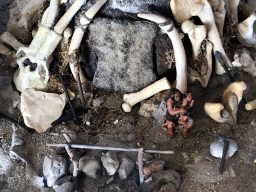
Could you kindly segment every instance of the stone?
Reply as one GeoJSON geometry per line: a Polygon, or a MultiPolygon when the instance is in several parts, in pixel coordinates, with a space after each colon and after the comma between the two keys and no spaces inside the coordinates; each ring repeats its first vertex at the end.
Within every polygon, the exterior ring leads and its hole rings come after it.
{"type": "Polygon", "coordinates": [[[60,178],[55,181],[55,185],[61,186],[63,184],[69,181],[71,181],[72,177],[71,175],[66,175],[68,176],[64,176],[60,178]]]}
{"type": "Polygon", "coordinates": [[[24,123],[29,127],[34,129],[39,133],[45,132],[47,129],[51,127],[51,123],[62,115],[62,111],[65,106],[66,102],[66,98],[65,93],[61,94],[52,93],[48,93],[40,91],[36,91],[35,89],[30,88],[22,92],[21,97],[21,112],[23,116],[24,120],[24,123]]]}
{"type": "Polygon", "coordinates": [[[49,187],[53,187],[53,184],[54,186],[56,180],[65,174],[66,174],[67,168],[67,163],[65,158],[61,156],[55,155],[56,156],[51,156],[49,157],[45,156],[43,164],[43,173],[47,180],[47,184],[49,187]]]}
{"type": "Polygon", "coordinates": [[[59,187],[57,188],[56,192],[73,192],[75,188],[75,186],[72,182],[68,181],[70,182],[66,182],[59,187]]]}
{"type": "Polygon", "coordinates": [[[103,164],[103,165],[107,171],[108,175],[114,175],[116,172],[119,166],[119,160],[117,158],[117,154],[113,151],[108,151],[105,155],[103,152],[101,159],[101,160],[103,164]]]}
{"type": "Polygon", "coordinates": [[[96,18],[88,27],[89,35],[88,43],[89,43],[91,49],[94,50],[92,54],[97,54],[97,61],[95,60],[89,61],[93,63],[97,62],[97,68],[93,80],[93,85],[97,88],[105,89],[105,90],[117,92],[133,92],[138,91],[154,82],[156,78],[153,68],[153,41],[158,28],[154,23],[144,22],[139,21],[135,22],[131,22],[118,20],[96,18]]]}
{"type": "Polygon", "coordinates": [[[157,110],[155,110],[155,113],[154,111],[153,116],[156,120],[159,125],[161,125],[163,118],[166,113],[167,107],[166,102],[163,100],[162,100],[157,110]]]}
{"type": "Polygon", "coordinates": [[[45,187],[44,186],[43,178],[44,180],[44,178],[39,176],[35,170],[28,164],[27,163],[26,170],[26,178],[30,180],[34,185],[35,186],[39,188],[45,187]]]}
{"type": "Polygon", "coordinates": [[[124,155],[123,154],[120,158],[120,165],[118,169],[118,173],[121,180],[124,180],[128,178],[128,177],[132,171],[134,167],[135,163],[126,156],[124,155]]]}
{"type": "Polygon", "coordinates": [[[93,157],[89,157],[85,156],[79,159],[79,170],[84,172],[86,175],[95,179],[97,179],[97,171],[100,167],[100,165],[98,161],[93,157]]]}
{"type": "Polygon", "coordinates": [[[13,164],[8,154],[7,155],[1,147],[0,148],[0,174],[8,174],[8,173],[13,165],[13,164]]]}
{"type": "MultiPolygon", "coordinates": [[[[219,138],[210,144],[210,151],[211,155],[218,158],[222,158],[224,144],[223,140],[224,138],[223,137],[219,137],[219,138]]],[[[228,158],[234,155],[238,148],[238,147],[235,141],[234,141],[230,139],[226,138],[224,139],[230,141],[229,142],[229,146],[227,151],[226,158],[228,158]]]]}

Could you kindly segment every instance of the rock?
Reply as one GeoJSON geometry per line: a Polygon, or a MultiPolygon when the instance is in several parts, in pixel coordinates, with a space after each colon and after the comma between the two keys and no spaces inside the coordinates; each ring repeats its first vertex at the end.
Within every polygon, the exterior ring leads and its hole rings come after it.
{"type": "Polygon", "coordinates": [[[19,155],[20,153],[20,152],[18,149],[17,151],[15,146],[21,146],[23,143],[22,137],[23,137],[21,133],[17,131],[17,129],[15,125],[13,123],[12,125],[13,131],[12,138],[12,142],[10,150],[10,157],[14,159],[18,159],[21,160],[26,163],[26,160],[19,155]],[[19,154],[16,152],[19,151],[19,154]]]}
{"type": "MultiPolygon", "coordinates": [[[[219,137],[217,140],[212,143],[211,143],[210,147],[210,151],[211,155],[218,158],[222,158],[224,142],[223,141],[224,138],[223,137],[219,137]]],[[[224,139],[229,141],[229,146],[227,151],[226,158],[228,158],[234,155],[235,152],[237,151],[238,147],[235,141],[226,138],[224,139]]]]}
{"type": "Polygon", "coordinates": [[[61,186],[63,184],[69,181],[71,181],[72,177],[71,175],[66,175],[68,176],[64,176],[60,178],[55,181],[55,185],[61,186]]]}
{"type": "Polygon", "coordinates": [[[10,170],[13,165],[13,164],[9,156],[9,154],[8,156],[0,146],[0,174],[8,174],[10,170]]]}
{"type": "Polygon", "coordinates": [[[161,125],[161,124],[163,120],[164,115],[166,114],[167,106],[165,101],[163,100],[162,100],[157,110],[155,110],[154,114],[153,112],[153,117],[156,119],[158,124],[161,125]]]}
{"type": "Polygon", "coordinates": [[[43,173],[47,180],[47,185],[52,188],[56,180],[65,174],[67,169],[67,164],[66,159],[61,156],[55,155],[56,156],[51,156],[49,157],[45,156],[43,166],[43,173]]]}
{"type": "Polygon", "coordinates": [[[38,91],[34,90],[36,89],[30,88],[22,92],[21,97],[21,112],[23,116],[24,120],[24,123],[29,127],[34,129],[39,133],[45,132],[51,125],[52,122],[57,119],[62,115],[62,111],[65,106],[66,102],[66,98],[65,93],[61,94],[49,93],[38,91]]]}
{"type": "Polygon", "coordinates": [[[181,180],[180,176],[176,171],[172,170],[167,170],[163,171],[154,173],[151,175],[153,180],[154,181],[159,182],[157,183],[162,182],[166,184],[168,183],[172,183],[174,184],[176,188],[178,188],[181,180]]]}
{"type": "Polygon", "coordinates": [[[36,187],[40,188],[44,187],[43,177],[39,177],[37,173],[31,166],[27,164],[26,169],[26,178],[30,180],[36,187]]]}
{"type": "Polygon", "coordinates": [[[92,50],[94,50],[92,54],[97,54],[97,61],[89,61],[93,63],[97,62],[97,68],[93,80],[93,84],[96,88],[100,88],[112,91],[131,92],[138,91],[154,82],[156,78],[153,69],[153,57],[152,53],[154,37],[158,29],[156,24],[147,22],[138,21],[133,23],[125,21],[106,19],[96,18],[89,26],[89,37],[88,41],[92,50]]]}
{"type": "Polygon", "coordinates": [[[95,158],[91,157],[83,156],[85,157],[80,158],[79,161],[79,170],[84,172],[87,175],[95,179],[97,179],[97,174],[96,174],[98,169],[100,168],[100,164],[99,163],[95,158]]]}
{"type": "Polygon", "coordinates": [[[152,177],[152,181],[151,182],[143,183],[145,184],[141,187],[141,191],[144,192],[148,192],[153,191],[160,190],[160,188],[169,188],[170,186],[170,192],[174,192],[177,190],[172,191],[173,187],[171,186],[174,185],[174,188],[178,188],[179,185],[181,180],[180,176],[176,171],[172,170],[168,170],[164,171],[158,172],[152,174],[151,177],[152,177]],[[169,183],[173,185],[164,186],[168,184],[170,184],[169,183]]]}
{"type": "Polygon", "coordinates": [[[102,155],[101,160],[103,164],[103,165],[107,171],[108,175],[114,175],[117,170],[119,166],[119,160],[117,158],[117,154],[113,151],[108,151],[107,153],[102,155]]]}
{"type": "Polygon", "coordinates": [[[57,188],[56,192],[73,192],[75,188],[75,186],[72,182],[68,181],[70,182],[66,182],[59,187],[57,188]]]}
{"type": "Polygon", "coordinates": [[[130,174],[132,171],[134,167],[135,163],[128,158],[127,156],[123,155],[120,158],[120,167],[118,169],[118,173],[121,180],[123,180],[127,179],[130,174]]]}
{"type": "Polygon", "coordinates": [[[158,191],[156,192],[177,192],[175,185],[173,183],[169,183],[165,185],[158,191]]]}

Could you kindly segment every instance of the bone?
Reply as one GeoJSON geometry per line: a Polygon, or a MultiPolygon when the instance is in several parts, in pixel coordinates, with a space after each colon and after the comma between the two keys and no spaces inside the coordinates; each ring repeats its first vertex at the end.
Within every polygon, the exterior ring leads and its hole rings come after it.
{"type": "Polygon", "coordinates": [[[212,13],[214,13],[214,17],[217,28],[221,39],[223,42],[223,30],[225,19],[226,11],[225,7],[225,3],[224,0],[220,0],[220,3],[217,10],[212,13]]]}
{"type": "MultiPolygon", "coordinates": [[[[85,17],[81,17],[80,22],[82,26],[83,27],[76,28],[72,37],[69,49],[69,54],[71,54],[74,50],[78,50],[80,46],[84,33],[85,30],[90,21],[95,15],[98,11],[104,4],[107,0],[99,0],[85,13],[85,17]]],[[[80,81],[82,84],[86,82],[86,79],[82,71],[83,70],[79,70],[80,81]]],[[[74,77],[76,78],[75,69],[74,70],[74,65],[70,64],[70,68],[74,77]]],[[[80,65],[79,66],[81,69],[80,65]]]]}
{"type": "Polygon", "coordinates": [[[145,88],[140,91],[135,93],[125,94],[124,93],[123,100],[125,103],[122,104],[122,107],[125,112],[129,112],[131,111],[133,106],[138,103],[148,98],[161,91],[170,89],[171,87],[171,86],[168,81],[167,78],[163,78],[159,80],[145,88]]]}
{"type": "Polygon", "coordinates": [[[233,17],[235,22],[237,23],[238,21],[238,7],[240,0],[228,0],[230,11],[230,12],[233,17]]]}
{"type": "Polygon", "coordinates": [[[0,37],[1,41],[12,47],[17,51],[19,48],[25,46],[17,40],[10,32],[7,31],[3,33],[0,37]]]}
{"type": "Polygon", "coordinates": [[[61,41],[60,42],[60,46],[59,44],[60,48],[60,51],[63,52],[66,50],[67,50],[69,42],[69,38],[71,37],[73,32],[71,28],[69,26],[68,29],[67,27],[63,33],[63,37],[61,41]]]}
{"type": "Polygon", "coordinates": [[[188,73],[188,77],[189,81],[194,82],[196,79],[199,80],[203,88],[207,87],[212,71],[212,52],[213,46],[211,42],[207,42],[206,47],[206,55],[207,65],[207,69],[206,73],[202,76],[198,75],[197,76],[193,76],[193,75],[188,73]]]}
{"type": "Polygon", "coordinates": [[[81,7],[85,2],[86,4],[86,0],[76,0],[71,6],[68,10],[62,17],[55,26],[54,29],[54,31],[58,33],[58,34],[62,34],[63,32],[66,28],[73,17],[76,13],[81,7]]]}
{"type": "Polygon", "coordinates": [[[207,35],[207,31],[205,26],[203,25],[195,25],[192,21],[188,20],[183,22],[181,27],[183,32],[187,34],[188,34],[190,40],[192,45],[193,59],[196,60],[197,60],[200,53],[200,48],[201,44],[206,37],[207,35]]]}
{"type": "Polygon", "coordinates": [[[220,103],[216,103],[206,102],[204,106],[204,111],[205,109],[206,114],[214,120],[220,123],[228,123],[232,125],[234,124],[233,121],[233,119],[229,113],[225,110],[223,105],[220,103]]]}
{"type": "Polygon", "coordinates": [[[254,62],[247,51],[245,50],[244,49],[242,53],[235,53],[234,57],[234,61],[232,63],[234,67],[241,67],[242,70],[249,73],[252,77],[255,77],[256,75],[256,67],[254,62]]]}
{"type": "Polygon", "coordinates": [[[57,15],[58,11],[59,4],[59,0],[51,0],[49,6],[45,12],[45,15],[44,13],[43,18],[41,24],[42,25],[46,27],[47,27],[51,28],[57,15]]]}
{"type": "MultiPolygon", "coordinates": [[[[201,3],[202,4],[198,4],[194,5],[190,12],[192,16],[198,16],[207,28],[209,40],[213,43],[214,47],[213,46],[214,52],[217,51],[221,52],[229,67],[233,66],[232,65],[231,62],[227,56],[222,45],[222,42],[220,38],[219,33],[214,20],[214,16],[210,5],[207,0],[202,0],[201,3]]],[[[225,71],[218,61],[216,59],[216,68],[215,72],[219,75],[222,75],[225,71]]]]}
{"type": "Polygon", "coordinates": [[[256,109],[256,99],[254,100],[253,100],[249,102],[245,105],[245,109],[248,110],[252,110],[256,109]]]}
{"type": "Polygon", "coordinates": [[[152,21],[156,23],[161,27],[162,31],[168,35],[172,42],[172,43],[174,50],[174,54],[176,62],[176,77],[177,75],[176,81],[177,83],[176,88],[180,90],[181,92],[185,92],[187,89],[187,67],[185,50],[179,34],[174,26],[173,22],[171,20],[169,21],[165,18],[158,15],[152,14],[141,13],[137,15],[139,16],[138,17],[146,19],[152,21]]]}
{"type": "Polygon", "coordinates": [[[255,29],[256,17],[256,11],[250,15],[247,19],[237,25],[237,33],[236,33],[238,41],[243,45],[247,47],[254,47],[252,48],[256,49],[256,33],[255,29]]]}

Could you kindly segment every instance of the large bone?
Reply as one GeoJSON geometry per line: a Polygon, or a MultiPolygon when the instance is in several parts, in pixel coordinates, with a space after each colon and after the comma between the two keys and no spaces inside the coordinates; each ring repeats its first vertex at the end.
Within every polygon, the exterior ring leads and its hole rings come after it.
{"type": "MultiPolygon", "coordinates": [[[[191,10],[191,12],[190,12],[192,16],[198,16],[207,28],[209,40],[213,43],[214,47],[213,48],[214,52],[217,51],[221,52],[229,67],[233,66],[232,65],[231,62],[227,56],[222,45],[222,42],[220,38],[219,33],[214,20],[214,16],[210,5],[207,0],[202,0],[201,3],[202,4],[195,4],[191,10]]],[[[217,74],[222,75],[225,71],[224,69],[216,59],[216,70],[215,70],[217,74]]]]}
{"type": "Polygon", "coordinates": [[[125,103],[122,104],[122,107],[125,112],[130,112],[133,106],[138,103],[152,96],[161,91],[170,89],[171,87],[171,86],[166,78],[163,78],[159,80],[145,88],[140,91],[135,93],[125,94],[124,93],[123,100],[125,103]]]}
{"type": "Polygon", "coordinates": [[[161,27],[162,31],[168,35],[171,40],[173,46],[175,59],[176,61],[176,77],[177,75],[176,81],[177,83],[176,88],[180,90],[181,92],[185,92],[187,89],[187,67],[185,50],[179,34],[174,26],[174,25],[173,21],[167,19],[161,16],[153,14],[140,13],[139,15],[138,13],[138,17],[146,19],[152,21],[156,23],[161,27]]]}
{"type": "Polygon", "coordinates": [[[45,26],[46,27],[50,27],[48,28],[52,27],[53,24],[58,12],[59,2],[59,0],[51,0],[50,3],[50,5],[45,12],[47,12],[44,15],[42,19],[41,25],[45,26]]]}
{"type": "Polygon", "coordinates": [[[224,0],[220,0],[219,5],[217,10],[212,13],[214,13],[214,17],[215,21],[220,37],[222,40],[223,42],[223,30],[225,19],[226,11],[225,7],[225,3],[224,0]]]}
{"type": "MultiPolygon", "coordinates": [[[[80,8],[84,4],[85,0],[76,0],[68,10],[59,21],[54,28],[56,31],[50,29],[49,26],[51,26],[52,20],[51,17],[49,23],[46,19],[42,22],[48,26],[40,25],[37,33],[34,38],[29,47],[22,47],[18,50],[16,55],[19,68],[14,75],[14,81],[16,86],[18,90],[22,92],[27,88],[35,88],[39,90],[43,90],[46,88],[49,77],[49,66],[52,60],[52,54],[58,45],[62,37],[63,32],[66,28],[69,22],[74,15],[80,8]]],[[[56,11],[56,2],[57,1],[53,0],[52,5],[49,9],[48,14],[52,15],[51,10],[56,11]]],[[[49,18],[46,15],[45,18],[49,18]]]]}

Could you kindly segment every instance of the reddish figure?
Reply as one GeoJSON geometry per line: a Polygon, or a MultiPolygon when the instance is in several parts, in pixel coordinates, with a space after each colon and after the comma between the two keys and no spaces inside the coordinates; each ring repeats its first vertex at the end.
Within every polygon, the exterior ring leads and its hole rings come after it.
{"type": "Polygon", "coordinates": [[[174,136],[174,127],[179,124],[183,126],[181,134],[182,134],[182,136],[186,138],[188,135],[188,131],[193,125],[193,121],[191,117],[191,113],[189,109],[193,106],[194,102],[192,95],[190,92],[186,92],[183,94],[177,89],[172,89],[170,92],[169,98],[167,101],[167,110],[163,122],[161,126],[163,127],[167,127],[167,131],[169,136],[172,137],[174,136]]]}

